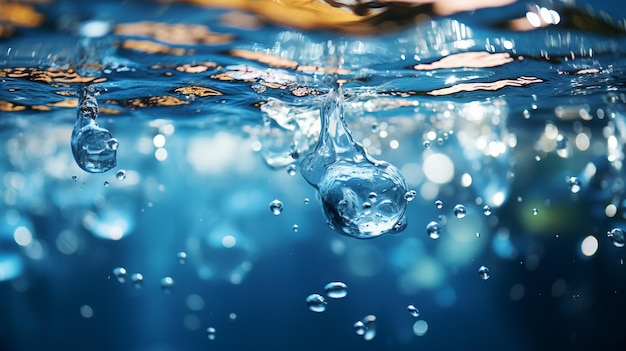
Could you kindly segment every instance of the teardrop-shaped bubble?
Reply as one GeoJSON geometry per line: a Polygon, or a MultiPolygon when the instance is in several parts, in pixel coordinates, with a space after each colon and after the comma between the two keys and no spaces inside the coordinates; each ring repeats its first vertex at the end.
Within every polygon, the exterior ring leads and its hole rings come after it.
{"type": "Polygon", "coordinates": [[[326,294],[328,297],[337,299],[340,298],[347,296],[348,290],[348,288],[346,284],[342,282],[337,281],[335,282],[331,282],[326,285],[324,289],[326,294]]]}
{"type": "Polygon", "coordinates": [[[318,190],[324,212],[331,227],[339,233],[358,238],[372,238],[392,231],[403,216],[407,205],[407,184],[397,168],[386,162],[373,159],[366,151],[362,145],[354,141],[343,118],[343,97],[339,88],[332,88],[328,93],[321,112],[322,126],[320,137],[316,149],[301,161],[300,172],[307,181],[318,190]],[[370,193],[376,193],[376,202],[370,202],[370,193]],[[363,206],[366,202],[370,206],[363,206]]]}
{"type": "Polygon", "coordinates": [[[96,121],[98,114],[98,105],[93,86],[86,86],[79,94],[79,100],[77,112],[77,119],[74,126],[71,137],[71,146],[73,155],[76,162],[79,167],[84,170],[91,173],[103,173],[117,166],[116,153],[118,146],[118,142],[107,129],[99,127],[96,121]]]}

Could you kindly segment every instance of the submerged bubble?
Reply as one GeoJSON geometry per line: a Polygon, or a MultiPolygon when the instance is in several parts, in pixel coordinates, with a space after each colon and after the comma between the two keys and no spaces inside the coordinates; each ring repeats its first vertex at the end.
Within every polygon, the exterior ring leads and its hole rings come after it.
{"type": "Polygon", "coordinates": [[[404,196],[405,200],[409,202],[414,200],[416,195],[417,194],[415,190],[410,190],[406,192],[404,196]]]}
{"type": "Polygon", "coordinates": [[[216,338],[216,329],[213,327],[208,327],[207,330],[207,336],[209,340],[215,340],[216,338]]]}
{"type": "Polygon", "coordinates": [[[488,205],[484,205],[483,208],[483,214],[486,216],[490,216],[492,214],[492,210],[490,206],[488,205]]]}
{"type": "Polygon", "coordinates": [[[135,287],[136,289],[142,288],[143,284],[143,275],[140,273],[133,273],[131,276],[131,281],[135,287]]]}
{"type": "Polygon", "coordinates": [[[172,277],[166,276],[167,277],[163,277],[160,281],[161,288],[163,292],[168,293],[170,293],[174,285],[174,281],[172,277]]]}
{"type": "Polygon", "coordinates": [[[177,253],[177,258],[180,264],[185,264],[186,262],[187,256],[186,252],[185,252],[182,251],[177,253]]]}
{"type": "Polygon", "coordinates": [[[456,204],[458,205],[455,205],[453,211],[454,215],[458,218],[464,218],[466,215],[467,211],[464,205],[460,204],[456,204]]]}
{"type": "Polygon", "coordinates": [[[439,200],[436,200],[435,203],[436,208],[438,209],[442,209],[443,207],[443,201],[439,200]]]}
{"type": "Polygon", "coordinates": [[[441,226],[438,222],[434,221],[431,221],[431,222],[427,224],[426,229],[427,233],[431,239],[437,239],[440,237],[441,231],[441,226]]]}
{"type": "Polygon", "coordinates": [[[109,187],[110,183],[109,181],[106,181],[103,183],[104,187],[109,187]]]}
{"type": "Polygon", "coordinates": [[[582,186],[582,184],[579,178],[571,176],[573,177],[567,177],[567,184],[569,188],[571,193],[577,193],[581,190],[582,186]]]}
{"type": "Polygon", "coordinates": [[[365,334],[366,328],[363,322],[359,320],[360,321],[355,322],[353,326],[354,329],[356,334],[360,336],[362,336],[365,334]]]}
{"type": "Polygon", "coordinates": [[[78,176],[74,174],[71,176],[71,179],[76,182],[78,180],[78,176]]]}
{"type": "Polygon", "coordinates": [[[297,232],[299,231],[299,227],[298,224],[293,224],[292,228],[293,232],[297,232]]]}
{"type": "Polygon", "coordinates": [[[486,280],[490,278],[490,269],[485,266],[481,266],[478,271],[480,277],[484,280],[486,280]]]}
{"type": "Polygon", "coordinates": [[[626,244],[626,236],[623,230],[619,228],[614,228],[607,232],[607,236],[611,242],[615,247],[620,248],[624,247],[626,244]]]}
{"type": "Polygon", "coordinates": [[[291,176],[295,176],[297,174],[297,170],[296,165],[292,164],[286,168],[287,173],[291,176]]]}
{"type": "Polygon", "coordinates": [[[308,296],[307,295],[306,302],[307,306],[311,311],[320,313],[321,312],[325,312],[327,303],[324,297],[318,294],[315,293],[308,296]]]}
{"type": "Polygon", "coordinates": [[[419,317],[420,314],[418,309],[413,305],[411,304],[412,305],[408,305],[407,308],[408,312],[414,317],[416,318],[419,317]]]}
{"type": "Polygon", "coordinates": [[[77,114],[77,119],[74,125],[71,137],[71,147],[74,158],[80,168],[91,173],[101,173],[109,170],[117,165],[116,157],[116,153],[118,146],[118,142],[109,131],[98,126],[96,119],[98,115],[98,106],[93,86],[88,86],[80,92],[77,114]]]}
{"type": "Polygon", "coordinates": [[[367,316],[363,318],[362,322],[365,328],[365,333],[364,331],[363,337],[366,341],[373,340],[376,335],[376,316],[372,315],[367,315],[367,316]]]}
{"type": "Polygon", "coordinates": [[[532,212],[534,216],[538,215],[538,211],[535,207],[534,209],[533,207],[532,212]]]}
{"type": "Polygon", "coordinates": [[[336,281],[338,282],[331,282],[327,284],[326,285],[324,289],[326,294],[328,297],[337,299],[340,298],[347,296],[347,290],[348,288],[346,284],[342,282],[336,281]]]}
{"type": "Polygon", "coordinates": [[[302,160],[300,169],[303,176],[319,193],[323,209],[330,226],[339,233],[358,238],[373,238],[391,231],[403,216],[406,209],[407,201],[404,196],[407,191],[406,182],[396,167],[386,162],[373,159],[365,150],[362,145],[354,141],[343,119],[343,98],[341,92],[331,88],[322,110],[322,129],[317,148],[302,160]],[[371,202],[367,208],[362,205],[369,201],[369,196],[373,191],[377,194],[375,203],[371,202]]]}
{"type": "Polygon", "coordinates": [[[280,201],[276,199],[272,201],[271,201],[269,205],[269,208],[271,212],[275,215],[280,215],[283,209],[283,203],[280,201]]]}
{"type": "Polygon", "coordinates": [[[116,174],[116,178],[121,181],[125,179],[126,179],[126,171],[124,170],[119,170],[116,174]]]}
{"type": "Polygon", "coordinates": [[[112,272],[113,274],[120,283],[124,283],[126,280],[126,276],[127,272],[125,268],[121,267],[115,267],[112,272]]]}

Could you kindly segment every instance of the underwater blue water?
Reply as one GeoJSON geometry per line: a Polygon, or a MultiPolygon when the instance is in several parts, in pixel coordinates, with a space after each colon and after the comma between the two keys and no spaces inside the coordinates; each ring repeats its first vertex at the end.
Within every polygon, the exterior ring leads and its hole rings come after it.
{"type": "Polygon", "coordinates": [[[325,30],[300,30],[266,22],[250,28],[224,20],[232,10],[173,3],[98,1],[80,7],[72,0],[36,5],[47,18],[40,28],[21,27],[9,38],[0,39],[0,336],[1,350],[427,350],[436,349],[535,350],[624,349],[626,338],[619,328],[626,319],[624,249],[624,147],[626,140],[625,10],[617,0],[585,3],[519,2],[500,8],[431,18],[394,31],[368,37],[325,30]],[[181,29],[192,42],[173,43],[155,35],[177,23],[202,25],[231,39],[210,44],[200,41],[189,26],[181,29]],[[522,32],[505,27],[509,20],[544,15],[549,8],[560,14],[560,22],[522,32]],[[158,29],[141,27],[151,35],[120,33],[118,25],[143,21],[162,24],[158,29]],[[76,126],[100,133],[91,144],[81,137],[76,126]]]}

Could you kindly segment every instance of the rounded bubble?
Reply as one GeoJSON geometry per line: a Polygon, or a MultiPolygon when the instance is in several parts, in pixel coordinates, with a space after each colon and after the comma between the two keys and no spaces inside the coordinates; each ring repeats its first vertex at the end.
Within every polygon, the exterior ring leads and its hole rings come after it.
{"type": "Polygon", "coordinates": [[[318,294],[315,293],[308,296],[307,295],[306,302],[307,306],[311,311],[320,313],[325,311],[327,303],[324,297],[318,294]]]}
{"type": "Polygon", "coordinates": [[[297,169],[296,165],[292,164],[288,166],[287,166],[286,170],[289,175],[291,176],[295,176],[297,173],[297,169]]]}
{"type": "Polygon", "coordinates": [[[125,268],[121,267],[115,267],[112,272],[113,274],[120,283],[124,283],[126,280],[126,276],[127,272],[125,268]]]}
{"type": "Polygon", "coordinates": [[[615,247],[620,248],[624,247],[626,244],[626,236],[624,232],[621,228],[614,228],[607,232],[607,236],[611,242],[615,247]]]}
{"type": "Polygon", "coordinates": [[[331,282],[327,284],[326,285],[324,289],[326,294],[328,297],[337,299],[340,298],[347,296],[348,290],[348,288],[346,284],[342,282],[336,281],[338,282],[331,282]]]}
{"type": "Polygon", "coordinates": [[[135,287],[136,288],[138,289],[142,287],[144,278],[142,274],[140,273],[133,273],[131,276],[131,281],[135,287]]]}
{"type": "Polygon", "coordinates": [[[478,271],[480,277],[484,280],[486,280],[490,278],[490,272],[489,268],[485,266],[481,266],[478,271]]]}
{"type": "Polygon", "coordinates": [[[168,276],[167,277],[163,277],[160,281],[161,288],[163,292],[168,293],[170,293],[174,285],[174,279],[168,276]]]}
{"type": "Polygon", "coordinates": [[[490,216],[492,214],[492,210],[490,206],[488,205],[484,205],[483,208],[483,214],[486,216],[490,216]]]}
{"type": "Polygon", "coordinates": [[[442,209],[443,207],[443,201],[439,200],[436,200],[435,203],[436,208],[438,209],[442,209]]]}
{"type": "Polygon", "coordinates": [[[568,177],[567,180],[567,184],[571,193],[579,193],[582,188],[582,183],[580,179],[576,177],[568,177]]]}
{"type": "Polygon", "coordinates": [[[460,204],[456,204],[458,205],[455,205],[453,211],[454,215],[458,218],[464,218],[466,215],[467,211],[464,205],[460,204]]]}
{"type": "Polygon", "coordinates": [[[363,322],[362,321],[358,321],[354,323],[353,327],[357,335],[362,336],[365,334],[366,328],[363,322]]]}
{"type": "Polygon", "coordinates": [[[411,304],[412,305],[408,305],[407,308],[408,311],[412,316],[418,318],[420,314],[419,311],[415,306],[411,304]]]}
{"type": "Polygon", "coordinates": [[[209,340],[215,340],[216,338],[216,329],[213,327],[208,327],[207,330],[207,336],[209,340]]]}
{"type": "Polygon", "coordinates": [[[116,178],[121,181],[122,180],[126,179],[126,171],[124,170],[119,170],[116,174],[116,178]]]}
{"type": "Polygon", "coordinates": [[[365,332],[363,336],[365,341],[373,340],[376,335],[376,316],[372,315],[366,315],[368,316],[364,317],[362,321],[365,327],[365,332]]]}
{"type": "Polygon", "coordinates": [[[441,226],[437,221],[432,221],[427,224],[426,229],[427,233],[431,239],[437,239],[440,237],[441,233],[441,226]]]}
{"type": "Polygon", "coordinates": [[[187,256],[186,252],[185,252],[182,251],[177,253],[177,258],[180,264],[185,264],[186,262],[187,256]]]}
{"type": "Polygon", "coordinates": [[[278,215],[282,213],[283,209],[283,203],[280,201],[276,199],[272,201],[271,201],[269,205],[269,208],[271,212],[275,215],[278,215]]]}
{"type": "Polygon", "coordinates": [[[409,202],[414,200],[416,195],[417,194],[415,190],[410,190],[406,192],[404,196],[405,200],[409,202]]]}

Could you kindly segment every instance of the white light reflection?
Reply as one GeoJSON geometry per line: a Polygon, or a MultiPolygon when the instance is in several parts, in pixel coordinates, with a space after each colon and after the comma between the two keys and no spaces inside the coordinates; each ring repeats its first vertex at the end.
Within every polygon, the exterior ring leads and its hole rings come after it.
{"type": "Polygon", "coordinates": [[[598,240],[592,235],[588,235],[581,243],[581,247],[580,245],[581,252],[584,256],[588,257],[592,256],[597,252],[599,245],[598,240]]]}

